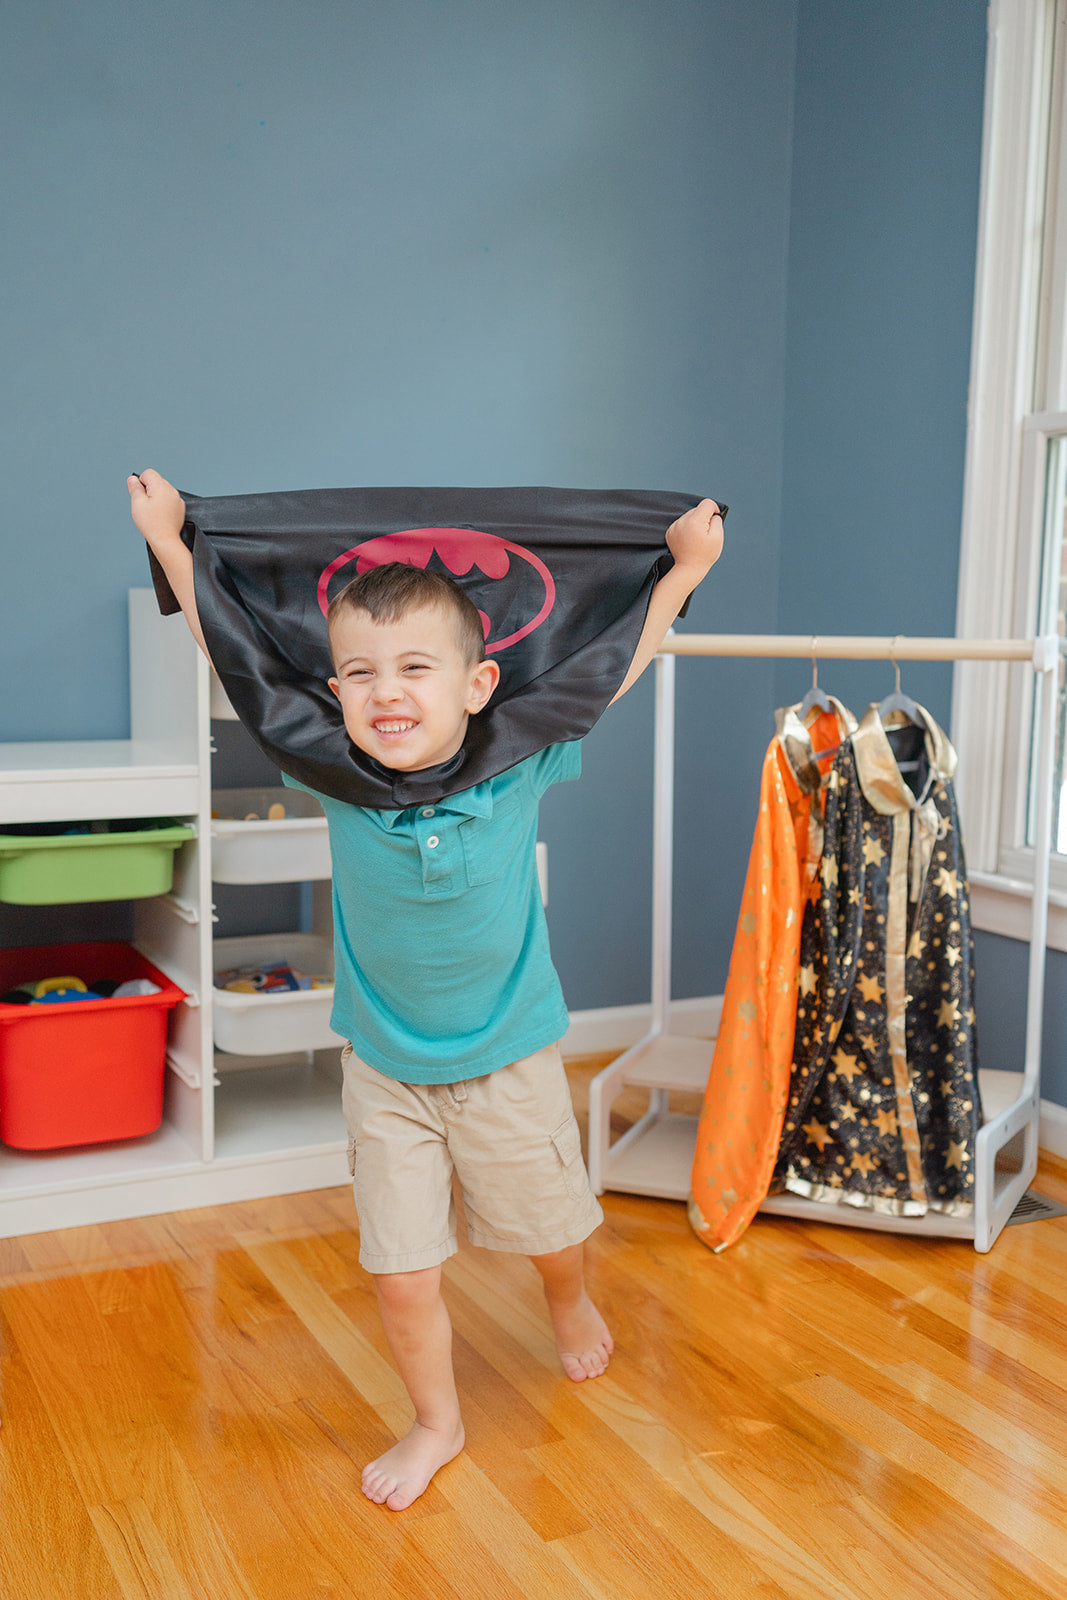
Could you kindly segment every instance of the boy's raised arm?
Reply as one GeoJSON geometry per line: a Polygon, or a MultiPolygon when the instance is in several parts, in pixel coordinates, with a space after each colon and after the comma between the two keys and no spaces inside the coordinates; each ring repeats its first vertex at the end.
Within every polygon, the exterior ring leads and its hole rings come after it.
{"type": "Polygon", "coordinates": [[[612,703],[626,693],[652,660],[685,602],[717,560],[723,547],[723,520],[716,502],[706,499],[680,517],[667,531],[666,542],[674,558],[674,566],[657,583],[652,593],[642,633],[628,672],[612,703]]]}
{"type": "Polygon", "coordinates": [[[138,475],[131,474],[127,480],[133,520],[162,567],[196,641],[209,661],[210,657],[201,627],[195,599],[192,555],[180,536],[185,519],[185,504],[177,490],[154,469],[149,469],[138,475]]]}

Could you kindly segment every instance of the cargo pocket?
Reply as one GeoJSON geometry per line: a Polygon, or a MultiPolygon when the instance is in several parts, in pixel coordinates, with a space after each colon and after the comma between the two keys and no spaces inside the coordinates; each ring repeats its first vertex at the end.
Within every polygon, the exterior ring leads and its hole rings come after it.
{"type": "Polygon", "coordinates": [[[353,1137],[349,1137],[347,1144],[347,1155],[348,1169],[351,1177],[355,1179],[356,1163],[356,1141],[353,1137]]]}
{"type": "Polygon", "coordinates": [[[551,1134],[551,1139],[562,1167],[565,1186],[570,1197],[575,1200],[582,1200],[588,1191],[588,1178],[582,1157],[580,1135],[575,1119],[571,1115],[560,1127],[551,1134]]]}

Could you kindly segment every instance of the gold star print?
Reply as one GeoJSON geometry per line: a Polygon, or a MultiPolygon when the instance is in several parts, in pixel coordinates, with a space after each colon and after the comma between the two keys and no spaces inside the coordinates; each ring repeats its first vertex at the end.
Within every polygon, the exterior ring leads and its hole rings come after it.
{"type": "Polygon", "coordinates": [[[849,905],[858,906],[860,903],[860,890],[858,885],[853,885],[848,892],[848,901],[849,905]]]}
{"type": "Polygon", "coordinates": [[[831,1058],[835,1069],[833,1076],[845,1078],[850,1084],[854,1077],[860,1073],[859,1063],[840,1046],[831,1058]]]}
{"type": "Polygon", "coordinates": [[[937,883],[940,894],[957,898],[959,893],[959,878],[957,873],[946,868],[939,868],[937,875],[937,883]]]}
{"type": "Polygon", "coordinates": [[[816,983],[813,963],[799,968],[798,975],[798,986],[800,994],[804,996],[814,994],[816,987],[816,983]]]}
{"type": "Polygon", "coordinates": [[[747,935],[751,935],[755,933],[757,926],[757,918],[755,914],[751,912],[746,912],[739,918],[739,924],[742,932],[747,935]]]}
{"type": "Polygon", "coordinates": [[[920,959],[924,951],[927,942],[921,937],[918,928],[912,936],[907,949],[907,956],[910,958],[920,959]]]}
{"type": "Polygon", "coordinates": [[[943,1000],[940,1005],[937,1018],[937,1026],[953,1028],[960,1018],[960,1010],[957,1000],[943,1000]]]}
{"type": "Polygon", "coordinates": [[[826,1144],[831,1141],[832,1136],[828,1128],[814,1119],[811,1123],[802,1125],[807,1138],[807,1142],[817,1145],[820,1155],[826,1144]]]}
{"type": "Polygon", "coordinates": [[[849,1103],[845,1103],[840,1109],[838,1113],[840,1121],[851,1120],[856,1120],[857,1114],[855,1107],[849,1103]]]}
{"type": "Polygon", "coordinates": [[[863,855],[864,863],[876,866],[880,866],[885,856],[885,852],[879,840],[872,836],[864,838],[863,845],[863,855]]]}
{"type": "Polygon", "coordinates": [[[873,975],[860,974],[858,981],[863,1000],[868,1003],[880,1003],[882,999],[882,991],[879,979],[873,975]]]}
{"type": "Polygon", "coordinates": [[[828,887],[837,887],[839,879],[837,856],[828,855],[823,858],[821,869],[821,874],[824,884],[828,887]]]}
{"type": "Polygon", "coordinates": [[[867,1175],[873,1166],[877,1165],[876,1157],[872,1154],[854,1153],[851,1158],[853,1171],[867,1175]]]}
{"type": "Polygon", "coordinates": [[[877,1124],[879,1135],[893,1135],[897,1130],[897,1118],[894,1110],[888,1109],[875,1112],[875,1120],[877,1124]]]}
{"type": "Polygon", "coordinates": [[[873,1034],[869,1033],[860,1037],[859,1042],[861,1049],[869,1055],[875,1055],[877,1048],[877,1044],[873,1034]]]}
{"type": "Polygon", "coordinates": [[[962,1165],[966,1155],[966,1146],[964,1142],[950,1142],[946,1160],[946,1168],[953,1167],[962,1173],[962,1165]]]}
{"type": "Polygon", "coordinates": [[[944,952],[944,957],[952,970],[962,958],[962,952],[959,947],[951,945],[947,945],[944,952]]]}
{"type": "Polygon", "coordinates": [[[756,1003],[750,999],[742,1002],[738,1005],[738,1014],[741,1019],[748,1022],[756,1022],[758,1015],[758,1009],[756,1003]]]}
{"type": "Polygon", "coordinates": [[[953,1090],[953,1083],[949,1080],[942,1080],[940,1084],[940,1091],[942,1096],[946,1098],[952,1094],[953,1090]]]}
{"type": "Polygon", "coordinates": [[[723,1190],[722,1195],[722,1200],[725,1205],[730,1206],[737,1202],[738,1197],[736,1190],[732,1188],[723,1190]]]}

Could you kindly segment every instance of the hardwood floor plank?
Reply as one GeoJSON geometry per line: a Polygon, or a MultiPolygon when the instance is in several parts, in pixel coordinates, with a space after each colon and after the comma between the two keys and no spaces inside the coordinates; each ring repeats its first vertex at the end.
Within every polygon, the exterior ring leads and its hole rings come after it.
{"type": "Polygon", "coordinates": [[[90,1515],[120,1586],[124,1600],[149,1600],[155,1596],[166,1595],[169,1600],[194,1600],[194,1592],[185,1582],[174,1563],[164,1540],[154,1525],[143,1501],[90,1507],[90,1515]]]}
{"type": "MultiPolygon", "coordinates": [[[[444,1509],[408,1525],[407,1542],[417,1551],[421,1571],[433,1575],[434,1595],[456,1596],[461,1600],[525,1600],[526,1593],[522,1579],[516,1583],[480,1542],[472,1541],[470,1525],[466,1516],[446,1505],[444,1509]]],[[[405,1600],[407,1591],[397,1586],[387,1590],[388,1600],[405,1600]]],[[[584,1591],[558,1588],[556,1592],[558,1600],[573,1600],[573,1596],[584,1591]]]]}
{"type": "Polygon", "coordinates": [[[978,1473],[956,1461],[880,1407],[868,1402],[834,1378],[817,1378],[795,1386],[793,1392],[803,1404],[834,1418],[836,1424],[876,1452],[879,1459],[892,1462],[927,1484],[926,1492],[952,1499],[975,1523],[983,1524],[984,1543],[1000,1551],[1006,1561],[1039,1584],[1047,1584],[1049,1594],[1062,1593],[1067,1581],[1067,1548],[1062,1527],[1053,1525],[1024,1502],[990,1486],[978,1473]]]}
{"type": "Polygon", "coordinates": [[[447,1477],[442,1474],[441,1485],[444,1496],[466,1525],[468,1542],[467,1570],[487,1557],[516,1587],[526,1600],[559,1600],[561,1588],[566,1583],[566,1569],[553,1549],[542,1540],[500,1489],[479,1470],[465,1453],[451,1464],[447,1477]]]}
{"type": "Polygon", "coordinates": [[[0,1593],[15,1600],[69,1600],[80,1593],[98,1600],[121,1600],[122,1591],[105,1555],[59,1441],[31,1377],[8,1331],[0,1324],[0,1390],[4,1399],[4,1426],[0,1431],[0,1506],[3,1510],[0,1537],[0,1593]]]}
{"type": "Polygon", "coordinates": [[[325,1291],[282,1244],[258,1233],[239,1235],[241,1246],[283,1297],[311,1334],[369,1404],[376,1405],[393,1400],[406,1400],[406,1394],[397,1372],[359,1332],[325,1291]]]}

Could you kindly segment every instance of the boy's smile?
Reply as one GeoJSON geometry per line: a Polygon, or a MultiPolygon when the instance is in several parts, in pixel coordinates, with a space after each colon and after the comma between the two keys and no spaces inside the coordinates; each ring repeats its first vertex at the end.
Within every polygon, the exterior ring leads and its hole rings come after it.
{"type": "Polygon", "coordinates": [[[331,646],[337,675],[328,681],[341,706],[346,729],[354,745],[386,766],[399,771],[416,771],[445,762],[462,747],[469,715],[485,707],[499,679],[499,669],[494,661],[468,662],[458,642],[456,622],[441,607],[424,605],[391,622],[377,622],[365,610],[344,611],[331,628],[331,646]]]}

